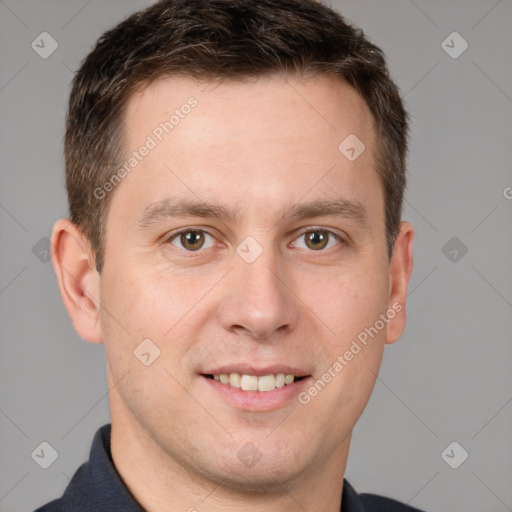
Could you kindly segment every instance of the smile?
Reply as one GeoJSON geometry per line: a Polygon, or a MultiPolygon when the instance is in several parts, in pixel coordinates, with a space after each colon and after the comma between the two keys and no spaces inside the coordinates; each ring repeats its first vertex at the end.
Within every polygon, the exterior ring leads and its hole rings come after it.
{"type": "Polygon", "coordinates": [[[219,373],[221,374],[207,375],[204,376],[219,382],[244,391],[255,391],[266,392],[275,390],[277,388],[281,388],[294,382],[300,380],[305,377],[297,377],[292,374],[279,373],[275,374],[269,374],[260,376],[236,373],[219,373]]]}

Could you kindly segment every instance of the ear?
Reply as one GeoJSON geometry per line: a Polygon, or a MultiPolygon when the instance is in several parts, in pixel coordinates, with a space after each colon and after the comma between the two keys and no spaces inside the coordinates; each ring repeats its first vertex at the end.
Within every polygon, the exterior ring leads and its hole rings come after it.
{"type": "Polygon", "coordinates": [[[393,252],[390,264],[390,279],[388,309],[395,312],[395,316],[390,319],[387,328],[386,343],[391,344],[397,341],[402,335],[405,328],[406,320],[406,300],[408,287],[413,268],[413,246],[414,230],[412,225],[408,222],[401,222],[399,232],[395,241],[393,252]]]}
{"type": "Polygon", "coordinates": [[[79,228],[68,219],[60,219],[54,224],[51,241],[52,259],[63,301],[73,323],[75,329],[82,338],[92,343],[103,343],[103,337],[99,320],[99,312],[100,308],[99,299],[100,276],[95,267],[95,257],[88,241],[79,228]]]}

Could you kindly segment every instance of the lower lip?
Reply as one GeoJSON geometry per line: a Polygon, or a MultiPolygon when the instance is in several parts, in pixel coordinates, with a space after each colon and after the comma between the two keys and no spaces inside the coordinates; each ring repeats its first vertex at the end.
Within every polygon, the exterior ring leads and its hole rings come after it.
{"type": "Polygon", "coordinates": [[[301,390],[309,384],[310,376],[271,391],[246,391],[218,381],[205,377],[201,375],[201,377],[212,389],[218,393],[229,403],[236,408],[247,411],[260,411],[258,412],[270,411],[278,408],[297,397],[301,390]]]}

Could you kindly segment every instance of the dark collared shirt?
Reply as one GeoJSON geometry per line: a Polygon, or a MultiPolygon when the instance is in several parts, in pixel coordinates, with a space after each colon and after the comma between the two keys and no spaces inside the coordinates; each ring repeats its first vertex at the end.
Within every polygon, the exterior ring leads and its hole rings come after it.
{"type": "MultiPolygon", "coordinates": [[[[96,432],[91,448],[89,461],[78,468],[61,498],[53,501],[39,508],[34,512],[144,512],[143,508],[139,505],[129,491],[117,472],[113,463],[110,447],[111,424],[106,424],[96,432]]],[[[358,494],[345,478],[343,484],[341,512],[423,512],[392,499],[370,494],[358,494]]]]}

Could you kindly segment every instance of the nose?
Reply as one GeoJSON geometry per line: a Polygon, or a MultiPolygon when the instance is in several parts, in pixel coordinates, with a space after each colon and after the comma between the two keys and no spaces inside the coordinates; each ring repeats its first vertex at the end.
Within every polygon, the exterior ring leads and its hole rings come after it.
{"type": "Polygon", "coordinates": [[[219,305],[219,314],[223,328],[239,335],[244,335],[259,340],[268,340],[275,337],[275,333],[284,334],[295,329],[299,315],[297,298],[287,282],[287,272],[277,264],[271,250],[265,250],[253,263],[248,263],[240,258],[236,262],[235,267],[228,275],[224,284],[223,296],[219,305]]]}

